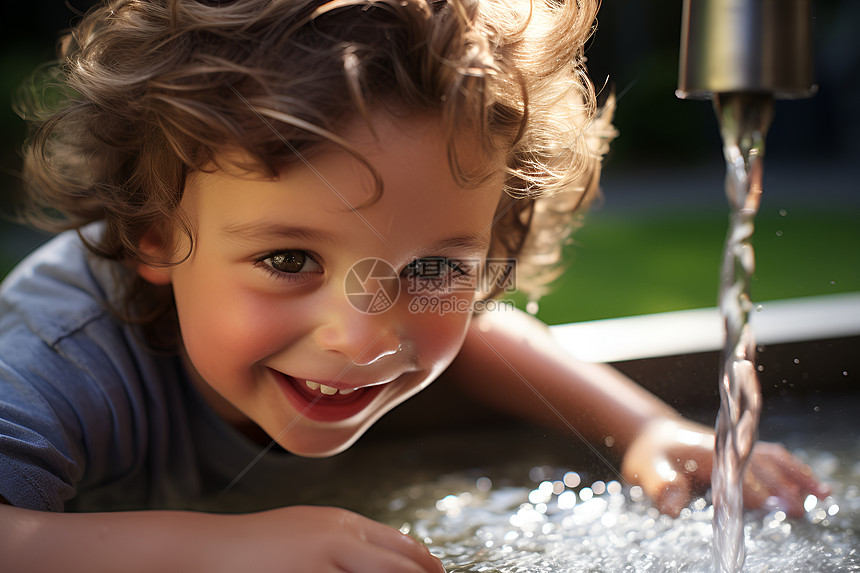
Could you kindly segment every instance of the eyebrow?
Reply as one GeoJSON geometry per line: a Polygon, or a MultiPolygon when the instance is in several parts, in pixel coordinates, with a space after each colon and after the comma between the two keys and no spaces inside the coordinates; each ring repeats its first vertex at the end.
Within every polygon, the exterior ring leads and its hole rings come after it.
{"type": "Polygon", "coordinates": [[[489,237],[487,233],[479,235],[467,235],[445,238],[432,243],[426,248],[430,251],[438,250],[443,251],[454,251],[461,250],[478,251],[485,252],[489,247],[489,237]]]}
{"type": "Polygon", "coordinates": [[[225,225],[220,231],[220,235],[230,240],[238,241],[282,239],[321,243],[332,243],[334,240],[332,236],[324,232],[317,230],[286,225],[276,222],[257,221],[252,223],[238,223],[225,225]]]}
{"type": "MultiPolygon", "coordinates": [[[[334,236],[318,230],[286,225],[278,222],[257,221],[252,223],[233,223],[225,225],[220,231],[220,235],[232,241],[267,240],[280,239],[331,244],[335,242],[334,236]]],[[[485,252],[489,247],[489,237],[486,232],[479,235],[466,235],[449,237],[437,240],[426,246],[425,250],[430,252],[437,251],[456,251],[460,250],[485,252]]]]}

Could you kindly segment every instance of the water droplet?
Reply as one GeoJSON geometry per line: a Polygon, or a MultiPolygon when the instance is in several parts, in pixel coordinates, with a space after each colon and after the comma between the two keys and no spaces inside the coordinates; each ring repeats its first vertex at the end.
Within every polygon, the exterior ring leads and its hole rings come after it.
{"type": "Polygon", "coordinates": [[[574,488],[581,484],[581,479],[578,473],[570,471],[564,474],[563,478],[563,482],[567,487],[574,488]]]}
{"type": "Polygon", "coordinates": [[[785,209],[780,209],[779,211],[779,215],[784,217],[785,216],[787,215],[787,210],[785,209]]]}
{"type": "Polygon", "coordinates": [[[550,523],[546,523],[542,526],[541,530],[541,534],[548,535],[552,533],[554,529],[554,524],[550,523]]]}
{"type": "Polygon", "coordinates": [[[526,310],[529,314],[534,315],[538,314],[539,309],[539,305],[537,301],[532,301],[528,302],[526,306],[526,310]]]}
{"type": "Polygon", "coordinates": [[[793,360],[794,364],[799,364],[800,362],[799,358],[796,358],[793,360]]]}
{"type": "Polygon", "coordinates": [[[576,504],[576,496],[574,492],[569,490],[562,493],[558,496],[557,503],[559,509],[569,509],[573,508],[576,504]]]}

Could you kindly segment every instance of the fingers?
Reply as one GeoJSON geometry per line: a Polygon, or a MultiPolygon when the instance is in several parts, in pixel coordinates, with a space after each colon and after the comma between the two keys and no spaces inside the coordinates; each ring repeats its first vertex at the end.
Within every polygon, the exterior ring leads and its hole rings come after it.
{"type": "Polygon", "coordinates": [[[674,517],[678,517],[682,509],[686,507],[690,500],[691,496],[691,491],[690,486],[686,478],[678,478],[674,481],[663,486],[662,490],[649,494],[654,501],[655,505],[660,512],[674,517]]]}
{"type": "Polygon", "coordinates": [[[691,495],[691,484],[688,477],[674,470],[666,460],[655,460],[642,468],[646,471],[626,474],[625,480],[639,485],[658,510],[673,517],[678,517],[682,509],[689,503],[691,495]]]}
{"type": "Polygon", "coordinates": [[[338,570],[347,573],[444,573],[441,563],[427,552],[425,556],[431,559],[424,562],[408,558],[403,555],[380,546],[368,545],[360,548],[356,542],[355,546],[342,546],[335,557],[334,562],[338,570]]]}
{"type": "MultiPolygon", "coordinates": [[[[393,528],[353,512],[339,508],[314,506],[290,506],[256,514],[239,515],[234,519],[245,528],[245,537],[255,549],[250,553],[263,567],[250,568],[255,571],[285,571],[301,573],[312,571],[346,573],[445,573],[441,563],[424,545],[393,528]]],[[[231,535],[235,538],[238,527],[230,527],[231,535]]]]}
{"type": "Polygon", "coordinates": [[[376,557],[380,560],[376,569],[368,569],[373,572],[394,570],[384,566],[384,562],[389,559],[398,559],[402,561],[404,557],[410,562],[418,565],[416,571],[431,573],[444,573],[444,569],[439,559],[432,555],[425,546],[409,536],[380,523],[368,520],[363,530],[366,541],[381,549],[376,557]]]}
{"type": "Polygon", "coordinates": [[[628,447],[622,462],[622,474],[625,480],[632,484],[638,484],[652,501],[658,510],[676,518],[690,500],[693,484],[696,480],[696,475],[709,465],[709,460],[699,459],[702,452],[708,453],[708,448],[703,444],[707,436],[697,431],[697,427],[690,425],[683,425],[676,421],[669,420],[650,423],[628,447]],[[681,448],[677,447],[679,443],[685,444],[681,448]],[[690,441],[695,441],[695,445],[690,445],[690,441]]]}
{"type": "Polygon", "coordinates": [[[803,462],[779,444],[767,442],[758,442],[753,454],[767,457],[782,473],[786,478],[796,483],[802,492],[814,494],[819,497],[825,497],[831,493],[831,488],[817,479],[811,467],[803,462]]]}
{"type": "Polygon", "coordinates": [[[747,507],[757,508],[769,505],[781,509],[793,517],[805,514],[804,501],[807,495],[813,494],[819,497],[825,497],[830,494],[830,488],[816,479],[810,467],[802,462],[780,445],[761,441],[756,446],[748,469],[744,477],[744,500],[747,507]]]}

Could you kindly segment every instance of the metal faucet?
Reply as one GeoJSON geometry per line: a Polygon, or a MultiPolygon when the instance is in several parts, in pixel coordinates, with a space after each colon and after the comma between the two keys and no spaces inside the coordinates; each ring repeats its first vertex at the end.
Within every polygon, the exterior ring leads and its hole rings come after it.
{"type": "Polygon", "coordinates": [[[769,94],[776,99],[809,97],[817,91],[812,76],[811,0],[684,0],[678,88],[675,95],[683,99],[711,99],[714,94],[741,93],[769,94]]]}

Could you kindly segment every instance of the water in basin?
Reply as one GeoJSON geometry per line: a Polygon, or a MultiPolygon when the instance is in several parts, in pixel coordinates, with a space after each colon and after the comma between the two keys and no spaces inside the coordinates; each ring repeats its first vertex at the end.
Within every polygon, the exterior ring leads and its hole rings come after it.
{"type": "MultiPolygon", "coordinates": [[[[519,573],[712,571],[713,507],[709,496],[695,499],[676,520],[658,513],[637,487],[624,487],[606,467],[603,472],[544,464],[531,466],[526,476],[516,453],[505,467],[455,471],[438,478],[406,485],[378,499],[373,516],[425,541],[451,572],[519,573]]],[[[825,499],[807,498],[807,515],[794,519],[777,510],[746,511],[744,521],[746,553],[745,572],[798,571],[860,572],[860,444],[856,443],[857,421],[847,415],[860,404],[860,395],[846,401],[840,397],[816,401],[818,410],[813,417],[802,411],[769,417],[763,427],[777,430],[783,442],[814,468],[833,488],[833,494],[825,499]],[[822,431],[821,422],[826,419],[830,427],[822,431]]],[[[516,452],[519,445],[511,442],[511,451],[516,452]]]]}

